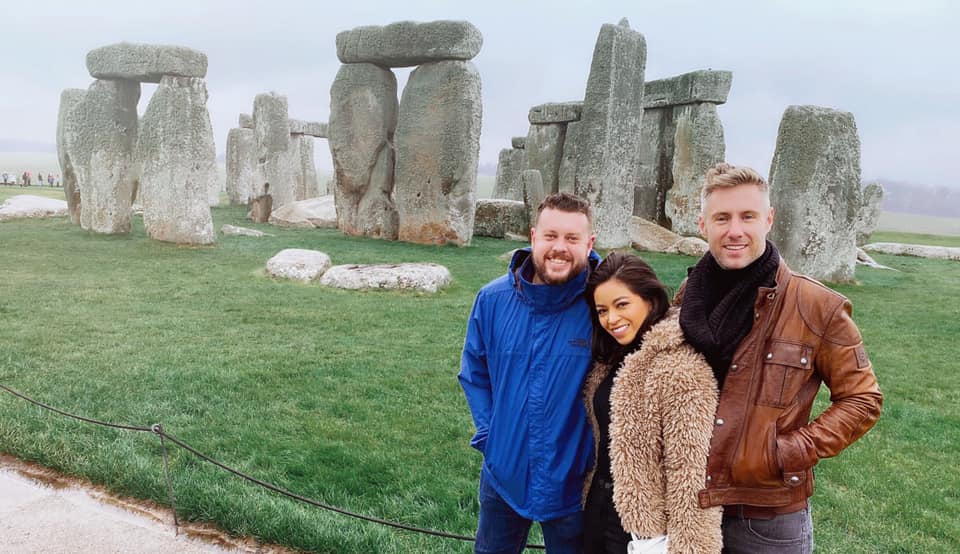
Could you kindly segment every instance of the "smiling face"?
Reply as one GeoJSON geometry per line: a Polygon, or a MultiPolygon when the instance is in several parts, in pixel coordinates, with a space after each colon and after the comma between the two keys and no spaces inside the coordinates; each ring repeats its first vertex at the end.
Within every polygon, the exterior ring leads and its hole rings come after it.
{"type": "Polygon", "coordinates": [[[710,252],[721,267],[728,270],[744,268],[761,256],[765,250],[765,240],[773,224],[774,211],[769,202],[768,194],[753,184],[743,184],[730,187],[716,187],[705,197],[698,222],[701,233],[708,243],[710,252]]]}
{"type": "Polygon", "coordinates": [[[621,345],[626,345],[633,342],[651,310],[651,303],[632,291],[622,282],[616,279],[611,279],[597,286],[594,293],[595,307],[600,326],[616,340],[621,345]]]}
{"type": "Polygon", "coordinates": [[[532,260],[535,268],[534,283],[557,285],[565,283],[586,269],[587,260],[595,239],[591,232],[591,223],[584,213],[563,211],[551,208],[544,208],[539,214],[536,225],[531,231],[532,260]]]}

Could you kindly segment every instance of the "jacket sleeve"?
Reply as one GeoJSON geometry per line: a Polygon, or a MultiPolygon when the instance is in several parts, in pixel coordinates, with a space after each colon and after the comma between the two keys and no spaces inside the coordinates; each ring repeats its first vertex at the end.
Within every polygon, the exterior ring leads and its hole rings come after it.
{"type": "Polygon", "coordinates": [[[485,338],[482,333],[481,318],[481,296],[478,295],[470,315],[461,361],[461,368],[458,378],[463,389],[476,427],[476,433],[470,442],[471,446],[484,453],[492,405],[492,391],[486,351],[485,338]]]}
{"type": "Polygon", "coordinates": [[[809,424],[794,431],[777,437],[778,455],[786,476],[805,471],[815,465],[819,459],[835,456],[866,433],[878,420],[882,403],[882,396],[871,364],[864,349],[860,333],[851,317],[852,307],[849,301],[845,300],[837,308],[829,319],[823,336],[820,350],[815,359],[815,367],[830,391],[830,406],[809,424]]]}
{"type": "Polygon", "coordinates": [[[722,545],[721,527],[722,511],[721,507],[701,508],[699,504],[699,492],[705,485],[707,460],[718,401],[717,385],[711,369],[704,359],[687,346],[687,349],[678,353],[681,358],[671,357],[676,366],[670,370],[662,372],[658,390],[662,409],[663,469],[665,476],[665,505],[667,517],[667,531],[671,552],[720,552],[722,545]]]}

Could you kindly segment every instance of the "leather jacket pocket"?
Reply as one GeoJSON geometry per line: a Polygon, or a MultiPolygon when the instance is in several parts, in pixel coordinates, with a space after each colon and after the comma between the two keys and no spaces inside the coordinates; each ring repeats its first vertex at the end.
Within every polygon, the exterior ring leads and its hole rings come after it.
{"type": "Polygon", "coordinates": [[[775,339],[768,342],[762,355],[763,367],[761,386],[756,404],[778,408],[784,408],[790,405],[803,385],[810,377],[812,373],[812,357],[813,347],[807,344],[784,341],[775,339]]]}

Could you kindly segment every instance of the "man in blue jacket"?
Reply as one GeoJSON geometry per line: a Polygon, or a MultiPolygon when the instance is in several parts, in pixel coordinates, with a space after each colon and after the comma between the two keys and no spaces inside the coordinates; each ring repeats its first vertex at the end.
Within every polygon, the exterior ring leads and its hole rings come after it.
{"type": "Polygon", "coordinates": [[[583,529],[580,501],[585,475],[592,461],[592,437],[582,400],[582,385],[591,362],[589,309],[582,295],[587,276],[601,259],[592,249],[595,239],[589,202],[566,192],[548,195],[538,208],[537,219],[531,231],[531,247],[516,251],[507,274],[484,286],[478,294],[468,324],[459,377],[477,429],[470,444],[484,455],[479,492],[480,512],[475,552],[480,553],[515,553],[523,550],[532,521],[540,522],[548,553],[581,552],[583,529]]]}

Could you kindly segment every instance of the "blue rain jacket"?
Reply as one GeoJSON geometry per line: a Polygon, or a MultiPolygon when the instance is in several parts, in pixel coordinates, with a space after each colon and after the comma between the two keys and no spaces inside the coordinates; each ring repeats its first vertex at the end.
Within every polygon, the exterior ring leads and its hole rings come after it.
{"type": "MultiPolygon", "coordinates": [[[[536,521],[547,521],[579,511],[584,480],[593,458],[592,431],[586,417],[582,394],[584,380],[591,364],[591,317],[583,295],[588,269],[564,285],[534,285],[524,276],[533,274],[530,247],[514,254],[508,273],[483,287],[478,294],[468,324],[459,377],[476,426],[476,433],[470,444],[484,456],[482,471],[503,499],[521,516],[536,521]]],[[[591,250],[588,264],[594,268],[601,258],[591,250]]]]}

